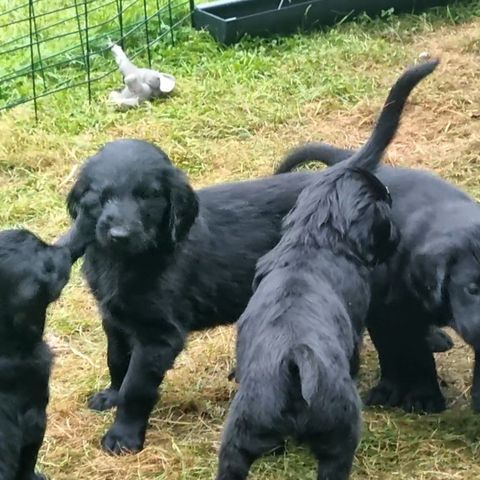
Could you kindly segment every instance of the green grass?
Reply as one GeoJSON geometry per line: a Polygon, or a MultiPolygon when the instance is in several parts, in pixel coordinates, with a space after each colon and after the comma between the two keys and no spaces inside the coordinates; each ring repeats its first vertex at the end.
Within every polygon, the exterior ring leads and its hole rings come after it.
{"type": "MultiPolygon", "coordinates": [[[[367,137],[370,126],[394,78],[423,51],[442,55],[442,67],[415,92],[398,138],[390,150],[393,163],[432,168],[480,198],[479,161],[480,131],[478,127],[480,63],[480,4],[478,0],[460,5],[436,9],[421,15],[385,16],[374,21],[367,18],[332,29],[268,40],[246,39],[234,47],[221,47],[206,34],[181,29],[175,46],[163,44],[153,48],[153,65],[178,77],[178,88],[174,96],[127,112],[117,112],[105,101],[110,91],[122,85],[119,73],[94,85],[94,101],[89,105],[85,87],[69,90],[41,100],[37,124],[31,104],[1,114],[0,123],[0,227],[25,226],[52,241],[69,225],[63,201],[81,163],[107,140],[124,137],[137,137],[157,142],[186,173],[196,186],[268,174],[284,152],[303,139],[322,139],[342,145],[358,145],[367,137]]],[[[59,302],[50,311],[48,334],[57,352],[50,409],[50,425],[40,463],[53,480],[167,479],[204,480],[213,478],[221,429],[234,386],[225,379],[233,360],[233,330],[221,329],[194,337],[165,382],[162,400],[152,418],[145,451],[137,456],[113,459],[100,452],[99,439],[112,420],[112,414],[100,415],[89,412],[85,405],[89,394],[107,384],[104,337],[93,301],[77,270],[59,302]]],[[[440,370],[452,408],[446,414],[421,417],[396,411],[368,410],[365,414],[364,436],[355,463],[354,479],[478,479],[480,472],[478,460],[480,420],[470,412],[468,404],[472,357],[468,349],[458,341],[456,351],[439,356],[440,370]]],[[[263,460],[255,466],[252,480],[314,478],[314,462],[305,450],[289,444],[286,455],[263,460]]],[[[361,380],[362,391],[375,382],[378,364],[370,347],[366,350],[361,380]]],[[[20,59],[0,57],[0,70],[11,68],[20,59]]],[[[138,64],[146,63],[146,56],[139,56],[138,64]]],[[[110,66],[97,64],[98,72],[110,66]]]]}

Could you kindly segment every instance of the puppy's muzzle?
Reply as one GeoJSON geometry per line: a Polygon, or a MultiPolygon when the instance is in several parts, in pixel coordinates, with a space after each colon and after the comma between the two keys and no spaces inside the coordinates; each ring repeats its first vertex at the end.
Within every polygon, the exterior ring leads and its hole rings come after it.
{"type": "Polygon", "coordinates": [[[120,226],[114,226],[109,229],[108,234],[109,239],[113,244],[120,245],[127,243],[130,237],[130,232],[126,227],[120,226]]]}

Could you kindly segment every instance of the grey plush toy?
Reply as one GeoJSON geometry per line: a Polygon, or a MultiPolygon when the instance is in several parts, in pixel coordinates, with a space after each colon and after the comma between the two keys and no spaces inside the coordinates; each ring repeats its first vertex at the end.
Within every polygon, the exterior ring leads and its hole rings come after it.
{"type": "Polygon", "coordinates": [[[116,106],[125,108],[134,107],[147,100],[167,95],[173,91],[176,82],[174,76],[154,70],[145,68],[138,68],[128,58],[120,46],[110,42],[111,50],[122,74],[124,78],[125,87],[120,91],[111,92],[110,99],[116,106]]]}

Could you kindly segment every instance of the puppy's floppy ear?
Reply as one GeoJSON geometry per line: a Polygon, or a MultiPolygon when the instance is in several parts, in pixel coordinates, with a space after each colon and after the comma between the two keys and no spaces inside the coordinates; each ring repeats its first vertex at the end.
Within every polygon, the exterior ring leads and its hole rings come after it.
{"type": "Polygon", "coordinates": [[[90,217],[85,211],[78,211],[74,222],[69,230],[58,239],[55,243],[56,246],[68,249],[70,253],[72,264],[79,258],[84,255],[87,246],[95,240],[96,223],[94,218],[90,217]]]}
{"type": "Polygon", "coordinates": [[[87,190],[88,186],[87,181],[81,176],[75,183],[70,191],[67,196],[67,210],[69,214],[72,219],[76,219],[79,212],[79,204],[81,199],[87,190]]]}
{"type": "Polygon", "coordinates": [[[399,243],[400,239],[400,234],[393,220],[392,222],[390,208],[384,203],[377,203],[375,207],[377,209],[374,224],[372,230],[373,240],[375,252],[375,263],[381,263],[385,261],[393,254],[399,243]]]}
{"type": "Polygon", "coordinates": [[[366,170],[357,168],[349,168],[350,173],[360,177],[372,196],[371,200],[364,203],[365,211],[365,216],[370,220],[358,222],[357,213],[349,220],[348,235],[360,257],[369,265],[373,265],[384,262],[393,254],[399,242],[400,238],[399,232],[392,220],[391,210],[392,200],[388,188],[372,173],[366,170]]]}
{"type": "Polygon", "coordinates": [[[348,222],[347,235],[348,241],[352,249],[360,259],[370,266],[384,262],[394,251],[399,241],[399,236],[398,231],[391,220],[389,207],[384,202],[377,202],[368,206],[364,213],[365,217],[370,218],[370,222],[357,220],[348,222]]]}
{"type": "Polygon", "coordinates": [[[454,258],[455,250],[454,246],[449,242],[440,240],[432,244],[426,245],[418,251],[413,253],[410,260],[410,268],[408,274],[408,284],[412,292],[420,301],[425,308],[429,311],[433,311],[442,306],[446,281],[448,274],[448,268],[454,258]]]}
{"type": "Polygon", "coordinates": [[[189,184],[185,175],[178,168],[173,168],[168,170],[166,177],[169,193],[170,212],[169,213],[169,228],[172,242],[176,243],[181,241],[186,237],[198,214],[199,207],[197,195],[189,184]]]}

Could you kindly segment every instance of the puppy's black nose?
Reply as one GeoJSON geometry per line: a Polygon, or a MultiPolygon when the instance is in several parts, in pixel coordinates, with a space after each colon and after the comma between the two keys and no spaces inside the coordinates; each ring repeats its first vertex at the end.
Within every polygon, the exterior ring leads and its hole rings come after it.
{"type": "Polygon", "coordinates": [[[129,233],[127,229],[123,227],[112,227],[109,231],[109,235],[111,240],[114,242],[119,243],[124,242],[128,239],[129,235],[129,233]]]}

